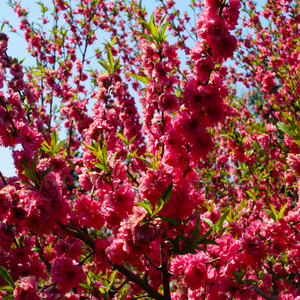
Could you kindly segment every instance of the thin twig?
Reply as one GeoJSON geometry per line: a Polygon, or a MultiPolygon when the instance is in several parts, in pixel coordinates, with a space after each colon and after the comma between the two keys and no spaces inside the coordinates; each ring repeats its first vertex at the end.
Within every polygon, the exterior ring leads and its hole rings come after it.
{"type": "Polygon", "coordinates": [[[165,255],[163,252],[163,243],[161,243],[161,257],[162,275],[163,283],[164,299],[167,300],[171,300],[170,286],[169,279],[168,265],[168,261],[165,259],[165,255]]]}
{"type": "Polygon", "coordinates": [[[6,221],[6,224],[11,235],[15,244],[17,247],[18,248],[20,248],[20,246],[17,242],[17,240],[16,240],[11,228],[11,224],[10,226],[6,221]]]}
{"type": "Polygon", "coordinates": [[[162,271],[162,267],[161,266],[159,267],[155,265],[147,255],[145,252],[144,255],[148,261],[156,270],[161,271],[162,271]]]}
{"type": "Polygon", "coordinates": [[[277,296],[271,296],[267,294],[260,289],[256,286],[253,284],[248,285],[253,288],[254,292],[256,293],[264,299],[269,300],[282,300],[277,296]]]}
{"type": "Polygon", "coordinates": [[[5,186],[7,185],[7,183],[1,171],[0,172],[0,176],[5,186]]]}
{"type": "Polygon", "coordinates": [[[88,258],[92,257],[91,256],[95,254],[95,251],[92,251],[89,255],[84,258],[78,265],[78,266],[82,266],[88,258]]]}
{"type": "MultiPolygon", "coordinates": [[[[109,263],[116,269],[121,273],[127,277],[128,281],[131,281],[138,285],[138,286],[144,290],[149,293],[149,296],[157,300],[166,300],[166,298],[157,291],[141,278],[135,274],[127,268],[125,266],[117,264],[113,264],[109,259],[108,262],[109,263]]],[[[94,250],[95,248],[95,241],[88,235],[83,232],[74,225],[70,223],[66,225],[65,225],[59,221],[56,223],[67,233],[81,240],[82,241],[92,249],[94,250]]]]}

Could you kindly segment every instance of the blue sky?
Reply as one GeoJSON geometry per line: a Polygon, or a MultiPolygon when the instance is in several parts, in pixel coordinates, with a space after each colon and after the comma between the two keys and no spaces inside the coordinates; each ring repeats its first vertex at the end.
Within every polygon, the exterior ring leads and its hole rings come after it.
{"type": "MultiPolygon", "coordinates": [[[[16,57],[20,60],[26,58],[23,65],[34,65],[35,61],[33,58],[31,58],[26,49],[27,45],[23,38],[15,33],[10,32],[9,28],[6,26],[3,31],[9,36],[8,56],[16,57]]],[[[15,176],[13,162],[11,155],[11,150],[7,148],[0,147],[0,171],[6,176],[15,176]]],[[[1,6],[0,21],[1,24],[3,20],[9,20],[14,27],[18,28],[19,20],[14,13],[10,7],[6,4],[2,4],[1,6]]],[[[29,18],[30,21],[38,21],[38,18],[40,18],[40,12],[39,7],[34,1],[28,0],[23,0],[21,3],[29,8],[30,13],[29,18]]],[[[192,14],[192,11],[188,6],[189,1],[182,0],[178,0],[176,5],[181,12],[185,12],[186,11],[191,14],[191,23],[194,24],[194,14],[192,14]]],[[[152,13],[157,5],[157,2],[152,0],[150,1],[143,1],[144,4],[148,13],[148,18],[152,13]]],[[[47,6],[51,7],[51,0],[41,1],[47,6]]],[[[175,39],[171,36],[169,36],[168,39],[170,43],[174,43],[175,39]]],[[[98,42],[99,43],[105,42],[99,39],[98,42]]],[[[260,3],[265,2],[261,0],[257,2],[260,3]]]]}

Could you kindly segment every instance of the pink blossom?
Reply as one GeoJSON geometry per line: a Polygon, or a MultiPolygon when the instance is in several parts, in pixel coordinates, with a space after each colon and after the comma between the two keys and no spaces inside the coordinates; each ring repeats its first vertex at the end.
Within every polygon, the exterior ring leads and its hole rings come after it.
{"type": "Polygon", "coordinates": [[[15,289],[13,293],[14,298],[17,300],[37,300],[42,299],[37,295],[38,289],[38,282],[36,281],[34,276],[27,276],[29,277],[24,277],[19,280],[15,289]]]}
{"type": "Polygon", "coordinates": [[[61,292],[66,292],[72,288],[78,286],[79,282],[83,279],[85,278],[85,276],[81,268],[75,264],[71,258],[68,258],[64,259],[60,258],[55,260],[51,269],[51,274],[53,282],[54,281],[58,281],[58,285],[61,292]]]}
{"type": "Polygon", "coordinates": [[[244,252],[245,250],[245,254],[250,264],[257,263],[258,263],[264,258],[266,253],[266,249],[264,244],[261,239],[257,235],[252,237],[246,234],[244,234],[242,238],[241,245],[244,252]]]}
{"type": "Polygon", "coordinates": [[[195,290],[201,288],[204,284],[207,279],[207,268],[205,263],[209,260],[203,253],[199,253],[195,255],[186,255],[185,259],[184,276],[184,281],[188,286],[191,290],[195,290]]]}
{"type": "Polygon", "coordinates": [[[0,214],[5,214],[12,206],[12,198],[10,194],[7,190],[7,188],[3,188],[5,189],[0,190],[0,214]]]}
{"type": "Polygon", "coordinates": [[[28,150],[38,150],[41,146],[41,145],[44,140],[42,136],[35,127],[24,126],[26,125],[24,124],[23,124],[20,129],[20,133],[19,131],[18,136],[16,139],[16,142],[24,145],[25,149],[28,150]]]}
{"type": "Polygon", "coordinates": [[[239,241],[235,240],[231,234],[227,234],[222,237],[218,239],[216,239],[216,242],[220,245],[218,246],[212,246],[212,247],[214,250],[219,256],[223,261],[229,261],[229,260],[234,258],[236,254],[240,247],[240,245],[239,241]]]}
{"type": "Polygon", "coordinates": [[[270,141],[270,136],[266,134],[262,134],[258,136],[257,139],[261,146],[265,149],[269,147],[270,141]]]}
{"type": "Polygon", "coordinates": [[[194,75],[196,79],[202,82],[207,82],[210,76],[210,75],[214,68],[214,63],[215,65],[214,59],[211,57],[207,57],[205,58],[201,58],[196,61],[194,65],[194,75]]]}
{"type": "Polygon", "coordinates": [[[300,175],[300,154],[295,154],[289,153],[287,157],[287,162],[290,167],[294,173],[295,172],[299,177],[300,175]]]}
{"type": "Polygon", "coordinates": [[[133,205],[134,201],[134,193],[130,185],[125,185],[125,184],[121,186],[116,190],[109,195],[107,195],[108,202],[111,208],[117,211],[119,211],[122,207],[123,212],[127,212],[130,211],[133,205]]]}

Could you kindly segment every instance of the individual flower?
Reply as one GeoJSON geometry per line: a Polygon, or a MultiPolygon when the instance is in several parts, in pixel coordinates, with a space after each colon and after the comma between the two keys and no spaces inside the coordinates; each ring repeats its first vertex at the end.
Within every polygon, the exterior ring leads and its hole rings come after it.
{"type": "Polygon", "coordinates": [[[299,177],[300,175],[300,154],[295,154],[289,153],[287,157],[287,162],[290,167],[294,173],[295,172],[299,177]]]}
{"type": "Polygon", "coordinates": [[[266,249],[264,244],[260,238],[260,237],[256,235],[254,236],[250,236],[246,234],[244,234],[242,238],[241,245],[244,252],[250,264],[257,263],[258,263],[265,257],[266,253],[266,249]]]}
{"type": "Polygon", "coordinates": [[[61,292],[65,292],[69,291],[72,287],[77,287],[80,281],[85,278],[85,276],[80,266],[79,266],[70,258],[59,258],[61,259],[56,259],[53,264],[51,270],[51,275],[53,282],[58,281],[58,286],[61,292]]]}
{"type": "Polygon", "coordinates": [[[13,294],[15,300],[37,300],[42,299],[37,295],[38,289],[38,282],[36,281],[34,276],[27,276],[29,277],[24,277],[19,280],[13,294]]]}

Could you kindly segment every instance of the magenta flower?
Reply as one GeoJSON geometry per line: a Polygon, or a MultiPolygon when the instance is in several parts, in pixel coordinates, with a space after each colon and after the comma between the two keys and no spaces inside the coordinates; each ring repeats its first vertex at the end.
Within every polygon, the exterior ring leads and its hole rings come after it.
{"type": "Polygon", "coordinates": [[[295,154],[289,153],[287,157],[287,162],[290,167],[294,173],[295,172],[299,177],[300,175],[300,154],[295,154]]]}
{"type": "Polygon", "coordinates": [[[169,83],[168,75],[167,75],[172,69],[165,63],[161,62],[157,62],[155,65],[155,69],[153,71],[152,76],[153,78],[157,78],[158,83],[163,86],[167,86],[169,83]]]}
{"type": "Polygon", "coordinates": [[[12,198],[10,194],[5,189],[1,189],[3,190],[0,190],[0,215],[2,214],[6,214],[6,213],[12,206],[12,198]]]}
{"type": "Polygon", "coordinates": [[[27,276],[29,277],[24,277],[19,280],[17,285],[13,293],[14,299],[19,300],[37,300],[42,299],[37,295],[38,287],[38,282],[36,281],[34,276],[27,276]]]}
{"type": "Polygon", "coordinates": [[[55,281],[53,282],[58,281],[58,286],[61,292],[65,292],[69,291],[72,287],[77,287],[79,283],[83,278],[84,280],[85,276],[81,268],[76,264],[74,264],[74,261],[70,258],[65,258],[67,259],[59,258],[61,259],[56,259],[53,264],[51,271],[52,280],[55,281]]]}
{"type": "Polygon", "coordinates": [[[214,68],[215,62],[213,58],[211,57],[207,57],[205,58],[201,58],[196,61],[194,65],[194,74],[195,78],[201,82],[205,82],[209,79],[210,75],[214,68]]]}
{"type": "Polygon", "coordinates": [[[266,254],[266,250],[265,245],[262,241],[258,235],[252,236],[252,237],[246,234],[244,234],[242,238],[241,245],[244,252],[246,256],[249,261],[249,264],[258,263],[264,258],[266,254]]]}
{"type": "Polygon", "coordinates": [[[195,290],[201,288],[204,284],[207,279],[207,268],[205,262],[208,262],[209,259],[206,257],[204,257],[203,253],[199,253],[196,255],[187,255],[185,260],[184,277],[184,281],[191,290],[195,290]]]}
{"type": "Polygon", "coordinates": [[[35,127],[31,127],[27,126],[24,124],[23,123],[18,134],[18,136],[16,139],[17,143],[24,145],[24,148],[27,150],[38,150],[41,146],[42,142],[44,141],[43,137],[38,131],[35,127]]]}

